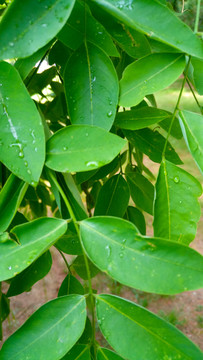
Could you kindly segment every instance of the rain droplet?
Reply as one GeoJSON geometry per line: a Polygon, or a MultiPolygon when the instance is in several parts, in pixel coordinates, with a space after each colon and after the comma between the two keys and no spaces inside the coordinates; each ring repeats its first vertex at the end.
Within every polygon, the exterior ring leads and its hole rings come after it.
{"type": "Polygon", "coordinates": [[[109,245],[106,245],[105,249],[107,250],[107,257],[109,257],[111,253],[111,249],[109,245]]]}
{"type": "Polygon", "coordinates": [[[28,162],[26,161],[24,161],[24,165],[27,167],[28,166],[28,162]]]}
{"type": "Polygon", "coordinates": [[[29,169],[28,168],[27,173],[31,175],[31,170],[29,169]]]}
{"type": "Polygon", "coordinates": [[[100,35],[102,35],[104,33],[100,31],[100,32],[97,33],[100,35]]]}
{"type": "Polygon", "coordinates": [[[14,43],[13,42],[9,42],[9,46],[12,47],[14,46],[14,43]]]}
{"type": "Polygon", "coordinates": [[[63,146],[63,150],[66,151],[68,148],[65,146],[63,146]]]}
{"type": "Polygon", "coordinates": [[[92,166],[98,166],[98,162],[96,161],[90,161],[86,163],[86,165],[87,167],[92,166]]]}
{"type": "Polygon", "coordinates": [[[113,114],[112,110],[111,112],[110,110],[107,114],[108,117],[111,117],[113,114]]]}
{"type": "Polygon", "coordinates": [[[113,102],[110,100],[109,103],[111,106],[113,102]]]}
{"type": "Polygon", "coordinates": [[[89,135],[87,132],[86,134],[85,134],[87,138],[89,135]]]}
{"type": "Polygon", "coordinates": [[[8,270],[12,270],[12,267],[10,266],[9,265],[8,270]]]}
{"type": "Polygon", "coordinates": [[[35,150],[36,153],[38,150],[38,148],[36,146],[34,150],[35,150]]]}
{"type": "Polygon", "coordinates": [[[43,28],[47,27],[47,25],[45,22],[43,25],[42,23],[42,27],[45,27],[43,28]]]}
{"type": "Polygon", "coordinates": [[[123,239],[122,242],[124,245],[126,243],[126,239],[123,239]]]}
{"type": "Polygon", "coordinates": [[[20,158],[24,158],[24,155],[22,151],[20,153],[19,151],[19,156],[20,158]]]}
{"type": "Polygon", "coordinates": [[[94,76],[92,80],[92,82],[95,82],[96,80],[96,76],[94,76]]]}
{"type": "Polygon", "coordinates": [[[179,183],[180,181],[179,177],[177,176],[176,175],[173,179],[175,183],[179,183]]]}
{"type": "Polygon", "coordinates": [[[125,256],[123,255],[125,254],[121,253],[119,254],[120,258],[123,258],[125,256]]]}

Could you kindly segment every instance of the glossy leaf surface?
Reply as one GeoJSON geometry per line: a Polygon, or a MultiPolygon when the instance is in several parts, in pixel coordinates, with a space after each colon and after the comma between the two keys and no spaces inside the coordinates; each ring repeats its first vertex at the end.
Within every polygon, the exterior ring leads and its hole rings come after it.
{"type": "Polygon", "coordinates": [[[197,228],[197,223],[200,217],[200,205],[197,198],[202,195],[202,189],[200,184],[191,174],[167,161],[163,161],[160,167],[159,173],[156,185],[156,195],[154,209],[154,233],[156,237],[160,237],[179,242],[179,243],[188,244],[194,239],[197,228]]]}
{"type": "Polygon", "coordinates": [[[118,80],[115,69],[109,57],[100,49],[96,46],[88,42],[87,44],[81,46],[70,58],[67,64],[64,75],[65,89],[71,123],[74,124],[82,124],[99,126],[109,131],[113,123],[116,112],[118,101],[118,95],[119,87],[118,80]]]}
{"type": "Polygon", "coordinates": [[[51,137],[47,144],[47,156],[46,165],[54,170],[63,172],[84,171],[92,170],[100,167],[112,161],[124,146],[126,142],[118,136],[109,133],[103,129],[86,125],[72,125],[60,130],[51,137]]]}
{"type": "Polygon", "coordinates": [[[115,216],[119,217],[123,217],[124,214],[127,208],[130,196],[129,188],[127,183],[122,175],[115,175],[108,180],[103,186],[100,191],[96,202],[94,216],[103,215],[115,216]]]}
{"type": "Polygon", "coordinates": [[[47,275],[51,268],[52,263],[52,259],[51,254],[48,250],[46,253],[41,256],[33,263],[27,268],[19,274],[14,277],[11,281],[7,294],[8,297],[15,296],[22,293],[26,291],[30,291],[32,287],[36,282],[40,280],[45,276],[47,275]]]}
{"type": "Polygon", "coordinates": [[[145,106],[147,107],[140,108],[136,110],[126,111],[122,112],[118,112],[115,121],[115,125],[123,129],[136,130],[144,128],[159,122],[169,117],[170,116],[168,112],[154,107],[149,107],[145,106]]]}
{"type": "Polygon", "coordinates": [[[105,10],[129,26],[143,32],[151,37],[174,47],[184,52],[203,59],[203,45],[202,43],[187,25],[180,21],[180,19],[169,8],[162,4],[157,0],[152,1],[150,0],[137,0],[135,1],[131,0],[125,2],[121,0],[91,0],[100,6],[105,10]],[[166,24],[168,24],[167,31],[166,30],[166,24]]]}
{"type": "Polygon", "coordinates": [[[112,295],[103,294],[96,297],[97,316],[100,328],[103,334],[111,346],[123,357],[132,360],[142,360],[173,359],[190,360],[188,359],[198,360],[203,359],[201,351],[182,333],[176,328],[163,320],[149,311],[134,303],[112,295]]]}
{"type": "MultiPolygon", "coordinates": [[[[154,131],[148,128],[144,129],[142,129],[134,131],[129,130],[125,130],[123,131],[128,140],[137,148],[144,153],[153,161],[159,163],[162,161],[162,155],[166,139],[157,131],[156,130],[154,131]]],[[[182,162],[178,155],[175,151],[171,144],[168,142],[166,147],[165,158],[175,164],[182,164],[182,162]]]]}
{"type": "Polygon", "coordinates": [[[99,47],[105,51],[109,56],[120,57],[119,53],[116,48],[111,37],[107,32],[103,26],[92,16],[90,11],[87,5],[80,1],[76,1],[75,5],[71,14],[67,22],[60,32],[57,34],[57,38],[67,46],[73,50],[76,50],[84,42],[84,38],[88,41],[99,47]]]}
{"type": "Polygon", "coordinates": [[[163,239],[144,237],[140,236],[135,226],[131,223],[123,219],[108,217],[96,217],[85,220],[80,223],[82,241],[89,258],[100,270],[105,272],[114,279],[125,285],[133,287],[140,290],[162,294],[173,294],[202,287],[203,282],[203,278],[201,274],[203,270],[203,257],[195,251],[183,245],[168,241],[163,239]],[[165,275],[167,272],[167,282],[165,275]]]}
{"type": "Polygon", "coordinates": [[[138,207],[152,215],[153,213],[154,188],[150,181],[141,174],[138,172],[129,171],[131,172],[127,172],[126,177],[130,189],[130,193],[132,198],[134,202],[138,207]]]}
{"type": "Polygon", "coordinates": [[[9,241],[0,244],[0,280],[2,281],[11,278],[19,273],[26,268],[42,254],[51,247],[58,238],[63,235],[67,228],[67,222],[63,220],[51,218],[41,218],[31,222],[14,227],[11,232],[16,235],[17,239],[19,240],[19,244],[13,241],[9,241]]]}
{"type": "Polygon", "coordinates": [[[120,105],[124,107],[129,107],[134,106],[138,104],[143,100],[145,96],[165,88],[171,84],[180,76],[184,69],[185,65],[185,57],[181,54],[151,54],[134,62],[128,66],[123,72],[123,76],[120,82],[121,91],[120,98],[120,105]]]}
{"type": "Polygon", "coordinates": [[[2,232],[6,230],[14,217],[23,198],[25,194],[29,184],[25,184],[22,180],[18,179],[15,175],[11,174],[8,179],[6,183],[0,193],[0,232],[2,232]]]}
{"type": "Polygon", "coordinates": [[[4,62],[0,62],[0,120],[0,132],[1,136],[0,143],[0,161],[2,161],[14,174],[30,184],[35,185],[38,181],[41,173],[45,158],[45,142],[44,131],[40,116],[21,79],[16,69],[8,63],[4,62]]]}
{"type": "Polygon", "coordinates": [[[36,358],[40,360],[44,359],[49,360],[59,360],[69,351],[79,338],[84,330],[86,318],[85,299],[83,296],[77,295],[70,295],[55,299],[45,304],[32,315],[18,331],[17,331],[5,342],[0,354],[1,360],[21,360],[23,359],[36,360],[36,358]]]}
{"type": "Polygon", "coordinates": [[[191,153],[197,165],[202,173],[203,175],[203,115],[202,115],[184,110],[179,113],[180,116],[179,119],[183,134],[184,138],[189,150],[191,153]]]}
{"type": "Polygon", "coordinates": [[[6,59],[19,57],[22,58],[26,57],[36,52],[40,48],[47,44],[57,33],[63,26],[67,20],[72,10],[75,0],[47,0],[43,1],[27,0],[26,2],[21,0],[14,0],[10,5],[4,15],[0,24],[0,31],[1,35],[0,42],[0,59],[6,59]]]}

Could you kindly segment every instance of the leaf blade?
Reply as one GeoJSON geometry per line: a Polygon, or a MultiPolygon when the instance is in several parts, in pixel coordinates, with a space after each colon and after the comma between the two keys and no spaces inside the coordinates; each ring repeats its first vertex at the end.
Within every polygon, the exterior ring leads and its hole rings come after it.
{"type": "Polygon", "coordinates": [[[61,359],[62,356],[66,354],[79,338],[84,330],[86,317],[85,302],[85,297],[78,295],[70,295],[52,300],[44,305],[33,314],[17,332],[16,332],[5,342],[1,351],[1,356],[2,360],[6,359],[19,360],[26,356],[31,360],[37,359],[57,360],[61,359]],[[33,325],[35,327],[35,331],[33,334],[33,325]],[[68,336],[71,331],[72,337],[68,336]],[[47,348],[47,341],[49,345],[47,348]]]}
{"type": "Polygon", "coordinates": [[[142,237],[132,223],[122,219],[110,217],[96,217],[85,220],[80,223],[82,243],[89,258],[100,270],[105,272],[114,279],[125,285],[144,291],[162,294],[174,294],[196,288],[200,288],[202,284],[201,272],[203,271],[203,258],[200,254],[184,245],[158,238],[142,237]],[[166,272],[168,281],[164,281],[166,272]]]}
{"type": "Polygon", "coordinates": [[[202,359],[202,353],[188,338],[177,329],[147,310],[134,303],[112,295],[102,294],[96,297],[97,316],[100,328],[102,332],[110,344],[118,353],[120,355],[131,360],[139,359],[144,360],[146,359],[155,360],[163,358],[169,359],[170,358],[186,360],[193,359],[195,360],[202,359]]]}

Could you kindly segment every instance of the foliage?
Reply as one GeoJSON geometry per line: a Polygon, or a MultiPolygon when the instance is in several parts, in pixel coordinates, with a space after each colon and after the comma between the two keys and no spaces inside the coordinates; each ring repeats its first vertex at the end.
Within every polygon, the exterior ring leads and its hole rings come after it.
{"type": "Polygon", "coordinates": [[[34,360],[85,359],[174,360],[203,359],[200,349],[171,324],[139,305],[114,295],[97,293],[92,287],[92,278],[102,271],[114,280],[140,291],[164,295],[171,295],[190,290],[199,289],[202,285],[203,260],[201,255],[188,246],[194,240],[200,215],[200,206],[198,199],[202,193],[201,185],[191,174],[184,170],[184,165],[173,143],[183,137],[194,160],[202,173],[203,139],[201,135],[203,127],[202,109],[195,93],[202,94],[203,44],[198,34],[198,24],[200,16],[200,0],[197,1],[194,32],[183,23],[165,0],[25,0],[1,1],[2,18],[0,24],[0,174],[0,338],[2,339],[2,324],[9,314],[9,298],[27,291],[50,271],[52,263],[50,248],[55,245],[67,265],[68,274],[62,282],[57,298],[43,305],[3,345],[0,355],[0,360],[34,360]],[[157,107],[155,93],[174,83],[180,76],[182,84],[173,114],[157,107]],[[198,114],[180,108],[180,100],[187,81],[199,109],[198,114]],[[102,348],[95,336],[97,324],[108,343],[116,352],[102,348]],[[153,216],[154,236],[146,236],[146,216],[153,216]],[[73,263],[68,265],[65,254],[75,255],[73,263]],[[2,281],[9,285],[7,293],[3,291],[2,281]],[[154,162],[159,166],[158,176],[154,168],[154,162]],[[79,281],[75,274],[88,282],[79,281]]]}

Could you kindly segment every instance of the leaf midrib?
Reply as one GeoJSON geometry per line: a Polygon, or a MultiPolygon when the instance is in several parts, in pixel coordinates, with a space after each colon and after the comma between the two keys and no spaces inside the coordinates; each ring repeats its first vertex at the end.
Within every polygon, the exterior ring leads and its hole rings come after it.
{"type": "Polygon", "coordinates": [[[191,360],[191,357],[188,357],[188,355],[183,352],[175,347],[169,343],[164,339],[162,338],[157,334],[153,332],[138,322],[134,319],[129,316],[121,311],[122,310],[118,309],[110,303],[102,298],[98,296],[100,300],[107,304],[108,304],[108,306],[112,308],[118,312],[120,312],[120,314],[127,318],[131,321],[135,323],[137,325],[144,329],[145,331],[149,333],[153,336],[157,338],[158,338],[158,340],[164,343],[169,347],[173,348],[176,351],[185,356],[187,356],[189,360],[191,360]]]}
{"type": "MultiPolygon", "coordinates": [[[[140,251],[137,250],[129,247],[120,243],[119,243],[111,238],[110,238],[102,233],[101,233],[90,226],[88,226],[84,221],[82,225],[85,227],[85,226],[90,229],[94,232],[100,235],[101,239],[102,237],[106,239],[111,243],[115,243],[117,246],[124,247],[128,250],[138,254],[142,256],[140,251]]],[[[182,264],[167,260],[165,258],[159,259],[161,258],[157,257],[151,255],[145,254],[145,257],[153,258],[153,259],[168,263],[176,266],[180,266],[180,265],[185,268],[192,270],[196,272],[200,272],[202,275],[202,271],[198,269],[196,269],[190,266],[182,265],[182,264]]],[[[166,241],[166,240],[160,238],[159,240],[161,240],[166,241]]],[[[145,240],[144,237],[143,240],[145,240]]],[[[150,237],[149,240],[150,242],[150,237]]],[[[135,240],[138,241],[140,240],[135,240]]],[[[135,235],[137,235],[136,233],[135,235]]],[[[146,239],[147,241],[147,238],[146,239]]]]}

